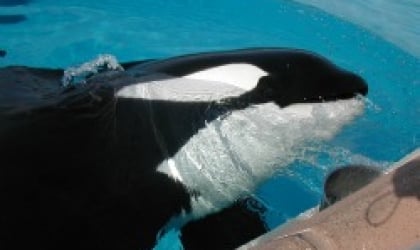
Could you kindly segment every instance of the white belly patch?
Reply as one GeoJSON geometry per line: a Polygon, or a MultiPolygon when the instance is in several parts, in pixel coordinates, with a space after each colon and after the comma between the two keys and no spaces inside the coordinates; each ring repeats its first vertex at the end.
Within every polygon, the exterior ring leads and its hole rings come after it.
{"type": "Polygon", "coordinates": [[[364,104],[361,100],[354,99],[327,103],[301,104],[292,105],[286,108],[279,108],[275,103],[268,103],[234,111],[224,118],[213,120],[192,137],[188,141],[171,159],[163,162],[158,166],[157,171],[164,173],[181,182],[190,189],[196,191],[201,195],[192,198],[192,213],[185,219],[199,218],[211,212],[215,212],[225,207],[241,197],[252,194],[258,185],[295,160],[304,158],[305,147],[312,147],[316,143],[331,139],[342,127],[362,112],[364,104]],[[174,162],[176,166],[176,172],[173,168],[174,162]]]}

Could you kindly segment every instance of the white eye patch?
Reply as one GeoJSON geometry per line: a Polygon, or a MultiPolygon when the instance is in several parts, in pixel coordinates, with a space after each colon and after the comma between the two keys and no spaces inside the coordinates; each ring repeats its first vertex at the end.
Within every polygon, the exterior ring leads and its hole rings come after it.
{"type": "Polygon", "coordinates": [[[213,81],[230,84],[237,87],[247,91],[254,89],[258,83],[259,79],[264,76],[268,75],[268,73],[260,68],[251,64],[241,63],[236,64],[227,64],[215,67],[210,68],[187,75],[184,76],[184,78],[200,80],[213,81]]]}
{"type": "Polygon", "coordinates": [[[150,80],[127,86],[119,90],[116,95],[120,97],[136,99],[155,100],[185,102],[216,101],[227,97],[238,96],[247,91],[232,85],[215,81],[198,80],[179,77],[170,78],[159,80],[150,80]]]}
{"type": "Polygon", "coordinates": [[[118,91],[117,96],[119,97],[148,99],[174,101],[216,101],[227,97],[238,96],[255,88],[261,77],[269,74],[255,65],[245,64],[228,64],[207,69],[189,74],[182,77],[175,77],[167,75],[157,75],[156,80],[150,79],[145,79],[136,84],[127,86],[118,91]]]}

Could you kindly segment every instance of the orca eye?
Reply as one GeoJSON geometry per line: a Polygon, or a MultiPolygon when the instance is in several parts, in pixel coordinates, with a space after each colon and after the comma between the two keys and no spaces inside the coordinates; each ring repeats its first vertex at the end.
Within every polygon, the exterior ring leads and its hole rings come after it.
{"type": "Polygon", "coordinates": [[[275,93],[275,91],[269,86],[268,86],[262,90],[264,91],[262,92],[265,97],[273,97],[275,93]]]}
{"type": "Polygon", "coordinates": [[[271,96],[273,96],[278,92],[280,92],[280,89],[285,87],[283,86],[291,83],[282,77],[279,77],[281,76],[273,74],[271,75],[261,77],[258,83],[257,87],[261,92],[271,96]]]}

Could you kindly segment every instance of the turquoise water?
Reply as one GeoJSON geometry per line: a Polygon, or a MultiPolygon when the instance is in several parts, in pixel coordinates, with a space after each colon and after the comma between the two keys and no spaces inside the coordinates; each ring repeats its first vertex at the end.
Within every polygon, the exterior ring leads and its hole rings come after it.
{"type": "MultiPolygon", "coordinates": [[[[77,0],[58,1],[46,0],[34,0],[25,5],[0,7],[0,15],[22,15],[26,18],[20,22],[5,24],[0,22],[0,49],[7,50],[7,55],[0,59],[0,66],[21,65],[44,67],[69,67],[91,59],[102,53],[114,54],[120,61],[138,60],[149,58],[159,58],[195,52],[237,48],[270,46],[303,48],[315,51],[329,58],[338,64],[362,75],[369,83],[369,104],[364,115],[356,120],[332,141],[324,145],[323,153],[316,158],[308,158],[294,164],[289,172],[275,177],[258,190],[257,196],[269,207],[266,217],[268,224],[273,227],[316,205],[321,194],[322,180],[326,173],[337,166],[349,163],[361,163],[377,165],[384,168],[420,146],[420,59],[407,51],[360,27],[338,19],[317,9],[286,0],[248,0],[244,1],[224,0],[186,0],[182,1],[120,0],[87,1],[77,0]]],[[[175,233],[162,241],[157,249],[177,249],[175,233]]]]}

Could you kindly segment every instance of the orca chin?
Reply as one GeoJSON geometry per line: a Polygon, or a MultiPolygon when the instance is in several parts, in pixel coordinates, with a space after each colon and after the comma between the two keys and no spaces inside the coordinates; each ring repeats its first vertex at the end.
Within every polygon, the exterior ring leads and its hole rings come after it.
{"type": "MultiPolygon", "coordinates": [[[[360,96],[366,96],[368,93],[368,86],[364,79],[357,75],[349,72],[345,72],[336,80],[342,84],[342,89],[338,90],[331,91],[331,93],[321,96],[320,100],[327,101],[334,101],[342,99],[349,99],[360,96]]],[[[317,98],[311,98],[314,100],[317,98]]]]}
{"type": "MultiPolygon", "coordinates": [[[[322,56],[303,50],[280,48],[256,48],[188,55],[158,60],[149,60],[119,64],[108,56],[92,63],[83,64],[87,69],[76,67],[66,71],[25,67],[20,66],[0,68],[0,199],[0,221],[0,244],[2,250],[33,249],[110,249],[123,250],[152,249],[160,232],[188,225],[182,239],[194,246],[194,232],[218,232],[221,224],[234,239],[223,242],[227,237],[211,238],[212,234],[201,234],[209,249],[218,249],[222,246],[237,247],[266,230],[259,213],[252,213],[246,203],[259,185],[297,160],[307,156],[304,149],[332,138],[363,112],[364,102],[356,96],[365,96],[368,91],[367,83],[360,77],[337,66],[322,56]],[[105,67],[95,68],[99,62],[106,63],[105,67]]],[[[252,200],[257,206],[259,212],[265,210],[252,200]]]]}

